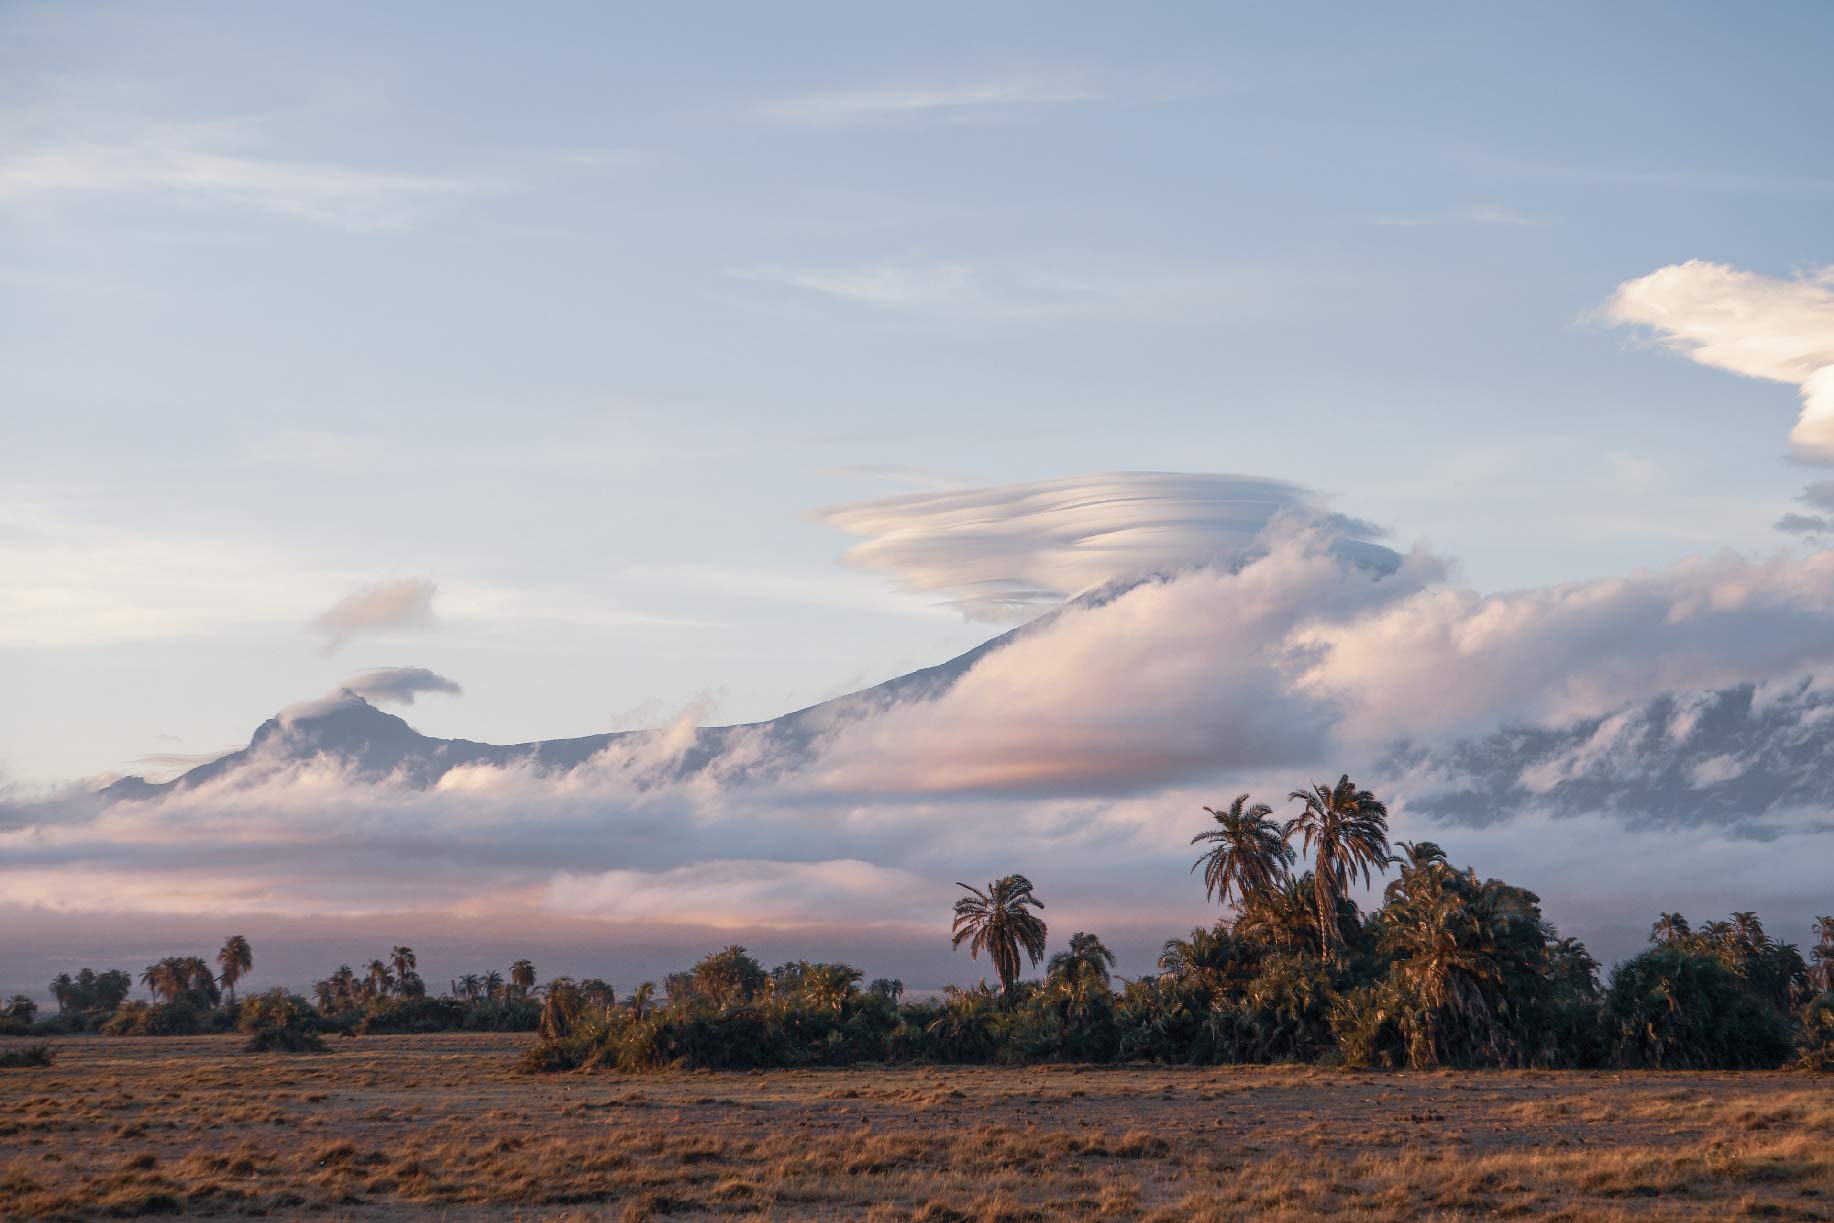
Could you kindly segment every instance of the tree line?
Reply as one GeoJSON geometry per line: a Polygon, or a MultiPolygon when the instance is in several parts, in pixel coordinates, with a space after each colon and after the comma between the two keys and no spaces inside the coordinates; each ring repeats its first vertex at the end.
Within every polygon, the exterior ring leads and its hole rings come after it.
{"type": "MultiPolygon", "coordinates": [[[[1163,944],[1155,971],[1130,980],[1114,975],[1115,956],[1096,934],[1078,931],[1054,955],[1036,886],[1016,872],[964,891],[953,907],[952,944],[990,967],[998,984],[947,989],[939,999],[905,999],[903,983],[839,963],[795,961],[769,969],[736,944],[621,997],[606,981],[563,977],[538,984],[532,963],[453,979],[442,997],[429,997],[411,948],[397,947],[359,972],[346,965],[312,988],[316,1005],[278,990],[256,1000],[257,1025],[313,1031],[426,1031],[458,1027],[537,1030],[529,1069],[789,1066],[885,1062],[1151,1061],[1169,1063],[1313,1062],[1363,1067],[1501,1067],[1834,1068],[1834,916],[1817,918],[1809,951],[1772,937],[1752,911],[1694,926],[1678,912],[1659,916],[1646,949],[1616,966],[1605,981],[1588,950],[1545,920],[1534,892],[1454,865],[1434,841],[1390,843],[1386,805],[1347,777],[1290,793],[1298,814],[1284,822],[1245,794],[1208,814],[1193,867],[1221,916],[1163,944]],[[1352,892],[1387,878],[1376,907],[1363,912],[1352,892]]],[[[230,939],[211,968],[199,958],[164,959],[141,976],[156,1002],[126,1002],[126,974],[85,972],[53,983],[61,1012],[108,1013],[103,1031],[157,1031],[181,1007],[197,1029],[236,1023],[235,985],[253,964],[245,939],[230,939]]]]}

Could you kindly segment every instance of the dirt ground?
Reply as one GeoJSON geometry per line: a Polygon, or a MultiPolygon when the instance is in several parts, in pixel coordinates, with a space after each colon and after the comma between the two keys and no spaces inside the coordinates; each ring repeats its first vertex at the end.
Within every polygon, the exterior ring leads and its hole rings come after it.
{"type": "Polygon", "coordinates": [[[444,1035],[347,1039],[318,1055],[244,1055],[235,1037],[59,1039],[53,1067],[0,1070],[0,1219],[33,1221],[166,1214],[369,1220],[873,1219],[922,1221],[1329,1219],[1834,1219],[1834,1081],[1790,1074],[1610,1073],[1357,1073],[1305,1068],[858,1069],[625,1077],[607,1074],[521,1075],[514,1068],[526,1036],[444,1035]]]}

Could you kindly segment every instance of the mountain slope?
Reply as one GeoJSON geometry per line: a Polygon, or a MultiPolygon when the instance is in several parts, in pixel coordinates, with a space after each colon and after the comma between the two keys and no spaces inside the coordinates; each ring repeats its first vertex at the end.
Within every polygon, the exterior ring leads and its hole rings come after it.
{"type": "MultiPolygon", "coordinates": [[[[99,792],[109,800],[148,799],[253,772],[327,758],[365,778],[394,777],[416,787],[430,787],[453,768],[527,763],[542,771],[562,772],[577,767],[616,742],[640,743],[665,732],[650,730],[610,732],[578,737],[502,745],[427,736],[347,689],[295,706],[261,723],[246,747],[196,767],[165,783],[152,783],[139,776],[123,777],[99,792]]],[[[675,764],[675,777],[697,773],[728,749],[742,734],[760,738],[772,756],[805,752],[818,734],[845,718],[856,717],[903,701],[931,699],[942,693],[982,657],[1055,618],[1053,612],[980,645],[948,661],[760,723],[695,728],[693,742],[675,764]]],[[[1092,593],[1077,602],[1093,606],[1116,596],[1133,584],[1092,593]]]]}

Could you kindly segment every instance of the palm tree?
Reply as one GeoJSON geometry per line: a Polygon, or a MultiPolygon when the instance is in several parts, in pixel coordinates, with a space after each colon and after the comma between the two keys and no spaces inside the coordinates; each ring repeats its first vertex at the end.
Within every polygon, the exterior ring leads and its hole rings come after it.
{"type": "Polygon", "coordinates": [[[141,983],[154,997],[169,1001],[175,996],[176,988],[172,975],[169,960],[145,967],[139,979],[141,983]]]}
{"type": "Polygon", "coordinates": [[[1207,897],[1227,904],[1232,893],[1243,899],[1268,892],[1292,865],[1296,855],[1284,837],[1281,827],[1272,820],[1273,809],[1261,802],[1248,806],[1249,795],[1243,793],[1226,810],[1204,807],[1218,826],[1193,836],[1191,844],[1209,843],[1213,846],[1193,863],[1192,871],[1202,868],[1207,897]]]}
{"type": "Polygon", "coordinates": [[[1194,927],[1187,939],[1172,938],[1163,944],[1158,966],[1161,974],[1181,983],[1212,985],[1219,980],[1235,958],[1235,943],[1226,929],[1194,927]]]}
{"type": "Polygon", "coordinates": [[[544,999],[538,1022],[538,1031],[543,1039],[557,1040],[568,1036],[577,1020],[583,1000],[581,991],[571,978],[562,977],[551,980],[543,991],[544,999]]]}
{"type": "Polygon", "coordinates": [[[1335,916],[1339,904],[1359,872],[1367,886],[1373,869],[1385,872],[1390,862],[1386,807],[1370,791],[1358,789],[1346,773],[1333,788],[1315,784],[1308,790],[1293,791],[1288,797],[1304,804],[1301,814],[1286,825],[1284,836],[1289,839],[1297,832],[1303,832],[1305,851],[1314,853],[1315,892],[1322,951],[1328,956],[1341,935],[1335,916]]]}
{"type": "Polygon", "coordinates": [[[380,959],[373,959],[366,968],[366,982],[372,997],[382,997],[388,994],[394,980],[387,963],[380,959]]]}
{"type": "Polygon", "coordinates": [[[504,979],[502,974],[496,970],[492,970],[482,976],[482,988],[486,996],[492,999],[498,999],[504,992],[504,979]]]}
{"type": "Polygon", "coordinates": [[[1678,912],[1663,912],[1651,927],[1650,940],[1653,944],[1666,945],[1680,944],[1691,938],[1693,934],[1689,921],[1684,915],[1678,912]]]}
{"type": "Polygon", "coordinates": [[[1809,976],[1820,992],[1834,993],[1834,916],[1818,916],[1813,927],[1819,943],[1809,952],[1812,966],[1809,976]]]}
{"type": "Polygon", "coordinates": [[[863,974],[859,969],[843,964],[820,964],[809,966],[802,978],[799,990],[810,1009],[831,1011],[838,1015],[844,1010],[846,1002],[857,994],[863,974]]]}
{"type": "Polygon", "coordinates": [[[1043,958],[1048,930],[1044,921],[1028,910],[1032,907],[1042,909],[1044,904],[1033,895],[1033,885],[1025,876],[1013,874],[991,882],[986,893],[959,882],[957,886],[971,893],[955,902],[952,947],[968,942],[973,959],[985,948],[1002,984],[1004,1004],[1011,1005],[1013,985],[1021,969],[1021,951],[1027,954],[1034,966],[1043,958]]]}
{"type": "Polygon", "coordinates": [[[252,950],[244,935],[237,934],[229,937],[218,954],[217,961],[221,969],[220,981],[228,989],[231,1008],[235,1005],[235,984],[253,967],[252,950]]]}
{"type": "Polygon", "coordinates": [[[417,975],[417,957],[411,948],[399,945],[392,948],[389,961],[398,982],[405,986],[409,979],[417,975]]]}
{"type": "Polygon", "coordinates": [[[1077,932],[1070,939],[1068,949],[1051,957],[1047,967],[1047,980],[1060,983],[1097,982],[1106,989],[1111,983],[1111,971],[1115,963],[1115,957],[1097,935],[1077,932]]]}
{"type": "Polygon", "coordinates": [[[527,959],[519,959],[510,967],[510,982],[518,998],[526,998],[535,985],[536,973],[533,964],[527,959]]]}
{"type": "Polygon", "coordinates": [[[629,1005],[634,1019],[641,1021],[649,1011],[657,988],[653,981],[643,981],[633,992],[629,1000],[629,1005]]]}
{"type": "Polygon", "coordinates": [[[483,980],[477,973],[467,973],[454,984],[454,996],[461,996],[467,1001],[475,1002],[483,989],[483,980]]]}

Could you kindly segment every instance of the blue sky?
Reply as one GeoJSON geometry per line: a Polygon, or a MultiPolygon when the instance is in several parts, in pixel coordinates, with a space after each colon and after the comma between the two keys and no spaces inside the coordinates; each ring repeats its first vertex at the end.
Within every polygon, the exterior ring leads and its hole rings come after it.
{"type": "MultiPolygon", "coordinates": [[[[990,522],[1063,476],[1134,471],[1237,473],[1305,488],[1441,569],[1459,599],[1526,591],[1515,607],[1559,606],[1543,588],[1655,572],[1649,599],[1781,598],[1795,620],[1675,644],[1609,700],[1640,702],[1672,687],[1780,679],[1814,660],[1821,536],[1774,529],[1816,477],[1814,440],[1792,432],[1802,387],[1833,363],[1827,55],[1834,31],[1828,6],[1589,5],[1340,7],[826,6],[184,6],[13,3],[0,13],[0,782],[26,791],[119,772],[170,775],[184,758],[242,744],[258,721],[367,667],[423,666],[464,686],[404,710],[427,733],[508,742],[668,722],[760,720],[955,655],[1001,630],[911,545],[945,538],[922,495],[985,487],[990,522]]],[[[1496,690],[1473,677],[1470,719],[1602,717],[1607,700],[1496,690]]],[[[1407,682],[1367,664],[1356,631],[1328,627],[1334,700],[1357,675],[1405,705],[1407,682]]],[[[1009,584],[1086,573],[1043,548],[1025,573],[974,572],[1009,584]]]]}
{"type": "MultiPolygon", "coordinates": [[[[0,660],[16,695],[0,716],[6,773],[34,781],[121,768],[139,754],[232,744],[271,709],[364,663],[422,662],[462,678],[473,698],[426,708],[429,728],[502,739],[585,732],[708,695],[727,718],[760,717],[954,652],[981,631],[835,564],[844,541],[804,513],[879,492],[1120,468],[1241,471],[1293,479],[1454,558],[1488,590],[1613,572],[1723,545],[1764,549],[1796,478],[1778,440],[1791,395],[1639,351],[1583,317],[1625,279],[1696,256],[1782,275],[1826,260],[1825,7],[1780,8],[1761,22],[1715,6],[1319,9],[940,8],[913,17],[851,6],[553,7],[536,20],[491,6],[267,8],[10,4],[0,19],[0,356],[8,369],[0,466],[14,512],[136,552],[179,548],[198,566],[163,625],[13,633],[0,660]],[[437,579],[449,632],[324,655],[297,627],[352,584],[404,575],[437,579]],[[232,613],[197,587],[256,558],[276,589],[232,613]],[[487,587],[501,607],[465,618],[453,592],[487,587]]],[[[67,580],[82,602],[135,602],[106,554],[67,580]]]]}

